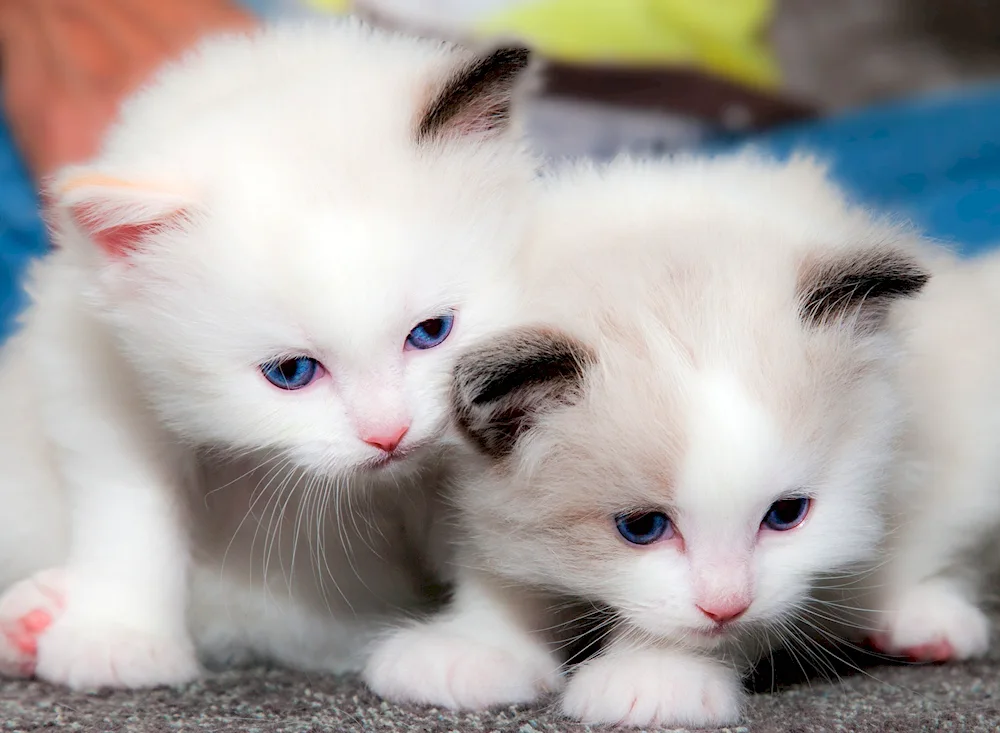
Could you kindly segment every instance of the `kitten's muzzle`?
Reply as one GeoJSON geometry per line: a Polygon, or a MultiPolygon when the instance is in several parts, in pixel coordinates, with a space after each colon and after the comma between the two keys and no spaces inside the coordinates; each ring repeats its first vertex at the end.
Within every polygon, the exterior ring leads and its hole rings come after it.
{"type": "Polygon", "coordinates": [[[362,435],[361,438],[366,444],[379,449],[390,455],[395,453],[399,445],[409,430],[409,425],[407,424],[373,432],[369,434],[362,435]]]}
{"type": "Polygon", "coordinates": [[[740,618],[749,608],[751,602],[738,598],[734,598],[708,605],[698,605],[697,608],[707,617],[716,623],[720,628],[740,618]]]}

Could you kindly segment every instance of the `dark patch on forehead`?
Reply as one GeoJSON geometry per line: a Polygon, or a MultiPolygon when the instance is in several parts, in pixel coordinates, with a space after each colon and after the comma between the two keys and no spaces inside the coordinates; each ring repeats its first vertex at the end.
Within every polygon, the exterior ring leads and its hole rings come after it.
{"type": "Polygon", "coordinates": [[[820,326],[857,314],[862,325],[877,325],[884,317],[893,301],[918,294],[928,281],[931,275],[909,253],[887,246],[849,254],[838,253],[836,258],[815,260],[804,265],[801,271],[797,289],[802,320],[809,325],[820,326]]]}

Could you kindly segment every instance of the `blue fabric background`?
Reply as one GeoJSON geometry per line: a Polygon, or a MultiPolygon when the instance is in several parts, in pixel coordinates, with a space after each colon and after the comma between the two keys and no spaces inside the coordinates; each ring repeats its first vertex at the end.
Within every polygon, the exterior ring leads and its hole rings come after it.
{"type": "Polygon", "coordinates": [[[811,150],[832,163],[833,173],[861,202],[908,216],[930,236],[950,242],[965,254],[973,254],[1000,242],[1000,84],[990,84],[893,104],[868,108],[848,115],[774,131],[753,141],[782,157],[795,150],[811,150]]]}
{"type": "Polygon", "coordinates": [[[0,108],[0,340],[4,337],[24,299],[20,285],[28,261],[47,250],[44,228],[37,214],[37,199],[27,174],[14,148],[0,108]]]}
{"type": "MultiPolygon", "coordinates": [[[[969,255],[1000,241],[1000,84],[962,89],[952,93],[865,109],[851,114],[776,131],[750,141],[783,156],[796,149],[812,150],[833,164],[834,175],[863,202],[909,216],[930,235],[953,244],[969,255]]],[[[25,171],[18,158],[0,112],[0,339],[5,335],[24,299],[19,286],[27,263],[46,249],[43,225],[37,215],[37,201],[25,171]]],[[[709,147],[717,151],[746,141],[726,141],[709,147]]]]}

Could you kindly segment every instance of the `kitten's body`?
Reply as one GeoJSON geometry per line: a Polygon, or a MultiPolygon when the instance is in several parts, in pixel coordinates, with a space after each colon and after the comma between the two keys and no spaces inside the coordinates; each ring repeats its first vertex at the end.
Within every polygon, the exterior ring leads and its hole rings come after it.
{"type": "Polygon", "coordinates": [[[95,161],[59,174],[53,186],[57,249],[35,267],[29,287],[33,300],[21,328],[0,353],[0,402],[4,403],[0,490],[0,670],[82,687],[157,684],[186,680],[198,672],[190,632],[205,657],[218,661],[257,655],[308,668],[356,668],[367,635],[382,615],[424,599],[439,562],[430,529],[440,483],[448,471],[447,394],[455,348],[506,323],[514,290],[512,261],[520,236],[522,198],[535,168],[509,121],[510,103],[527,55],[507,48],[481,56],[447,45],[374,32],[351,22],[269,28],[255,36],[213,39],[131,99],[95,161]]]}
{"type": "Polygon", "coordinates": [[[997,542],[1000,537],[1000,369],[1000,253],[991,253],[971,260],[952,261],[938,268],[920,297],[899,304],[894,313],[894,327],[906,335],[907,358],[899,365],[900,386],[909,415],[890,489],[889,524],[885,561],[868,582],[875,595],[864,602],[880,611],[873,640],[882,650],[918,661],[944,661],[978,656],[987,650],[990,634],[989,622],[979,607],[1000,564],[997,542]]]}
{"type": "Polygon", "coordinates": [[[456,600],[442,617],[399,631],[380,643],[365,673],[373,688],[391,697],[464,707],[532,699],[562,684],[558,608],[571,597],[613,612],[600,626],[604,649],[570,676],[562,709],[588,722],[703,726],[734,722],[742,705],[740,676],[767,646],[800,634],[862,636],[882,629],[887,649],[919,656],[944,636],[956,657],[984,650],[984,617],[952,589],[967,573],[957,537],[981,550],[997,522],[997,385],[1000,257],[965,265],[900,228],[848,206],[815,166],[800,162],[784,166],[740,158],[663,164],[618,163],[605,172],[578,169],[556,179],[542,196],[526,269],[530,277],[523,326],[463,357],[457,369],[456,408],[459,421],[493,466],[464,485],[456,500],[470,539],[462,555],[456,600]],[[923,481],[913,482],[914,463],[924,464],[923,481]],[[962,506],[942,521],[943,506],[962,506]],[[940,570],[945,582],[924,583],[940,570]]]}

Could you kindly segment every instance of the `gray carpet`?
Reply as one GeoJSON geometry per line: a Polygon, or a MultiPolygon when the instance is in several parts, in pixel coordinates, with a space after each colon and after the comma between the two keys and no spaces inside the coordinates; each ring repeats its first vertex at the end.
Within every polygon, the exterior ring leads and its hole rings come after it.
{"type": "MultiPolygon", "coordinates": [[[[69,693],[37,682],[0,682],[0,731],[7,733],[59,729],[83,731],[136,732],[196,731],[266,733],[320,731],[434,732],[505,731],[520,733],[593,730],[562,719],[550,706],[505,708],[484,714],[459,714],[427,708],[399,707],[383,703],[354,679],[295,674],[279,670],[256,669],[222,674],[181,689],[164,689],[142,692],[69,693]]],[[[973,663],[928,667],[906,666],[878,666],[845,675],[837,683],[818,679],[787,685],[776,683],[777,691],[754,694],[743,725],[731,730],[749,733],[778,733],[942,731],[981,732],[1000,731],[1000,653],[973,663]]],[[[796,662],[787,660],[777,665],[776,676],[794,676],[799,670],[796,662]]],[[[771,687],[770,671],[764,671],[756,683],[767,690],[771,687]]]]}
{"type": "MultiPolygon", "coordinates": [[[[362,688],[356,680],[299,675],[277,670],[252,670],[224,674],[179,690],[164,689],[138,693],[71,694],[36,682],[0,682],[0,731],[7,733],[58,729],[109,732],[198,731],[264,733],[319,731],[433,732],[510,731],[517,733],[589,730],[561,719],[551,708],[512,708],[477,715],[386,705],[362,688]]],[[[836,0],[783,0],[773,36],[790,91],[835,109],[984,77],[996,77],[1000,71],[1000,5],[980,0],[836,0]],[[964,49],[958,54],[930,35],[927,26],[952,33],[964,49]],[[928,19],[928,8],[933,10],[933,23],[916,23],[928,19]]],[[[788,660],[777,668],[774,685],[768,671],[761,672],[756,685],[767,692],[753,696],[743,726],[733,730],[757,733],[956,731],[971,733],[1000,730],[1000,652],[985,661],[936,667],[875,666],[862,673],[846,671],[841,682],[818,680],[788,683],[798,673],[798,663],[788,660]]]]}

